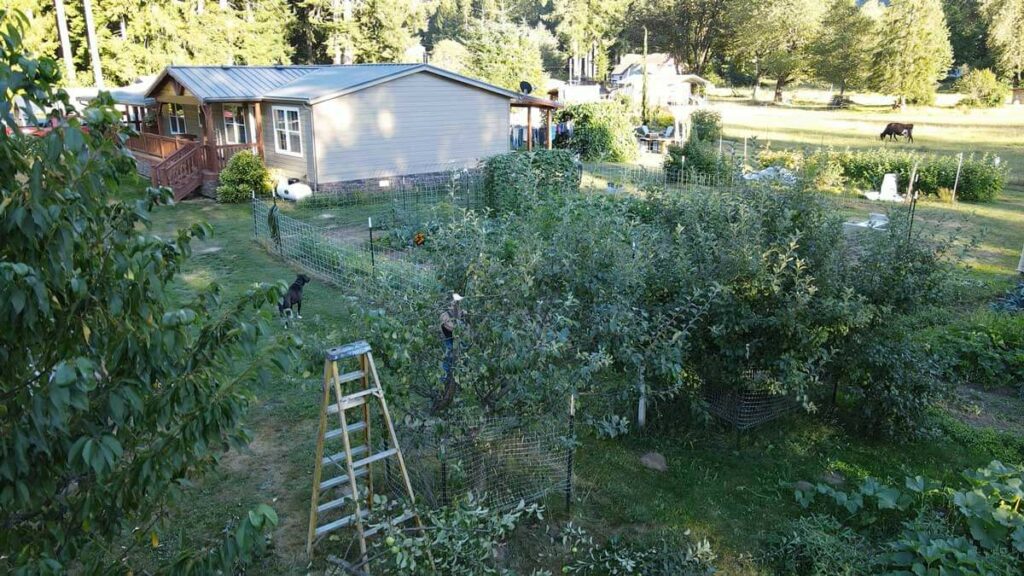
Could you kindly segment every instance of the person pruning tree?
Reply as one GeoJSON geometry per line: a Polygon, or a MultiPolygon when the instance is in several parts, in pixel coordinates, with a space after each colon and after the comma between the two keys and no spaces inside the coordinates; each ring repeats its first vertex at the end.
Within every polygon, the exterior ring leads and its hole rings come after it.
{"type": "Polygon", "coordinates": [[[444,352],[442,366],[444,373],[442,381],[443,388],[442,395],[435,400],[432,412],[437,413],[450,405],[455,395],[456,385],[454,375],[455,359],[454,333],[461,319],[462,312],[460,303],[464,298],[457,293],[453,293],[451,303],[440,315],[440,327],[444,352]]]}

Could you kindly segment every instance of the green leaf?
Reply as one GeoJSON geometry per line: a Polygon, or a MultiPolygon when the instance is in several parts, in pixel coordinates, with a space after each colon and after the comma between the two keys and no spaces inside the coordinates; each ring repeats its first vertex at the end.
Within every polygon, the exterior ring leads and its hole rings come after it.
{"type": "Polygon", "coordinates": [[[897,489],[889,487],[882,487],[876,492],[877,501],[877,505],[880,510],[893,509],[897,509],[897,501],[901,493],[897,489]]]}

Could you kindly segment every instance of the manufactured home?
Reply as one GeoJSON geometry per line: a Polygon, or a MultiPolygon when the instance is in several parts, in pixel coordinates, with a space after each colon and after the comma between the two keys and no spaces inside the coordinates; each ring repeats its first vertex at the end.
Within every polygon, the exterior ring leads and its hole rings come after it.
{"type": "MultiPolygon", "coordinates": [[[[551,101],[514,92],[425,64],[377,64],[336,66],[170,66],[143,88],[137,85],[110,91],[116,102],[124,106],[125,119],[140,133],[127,143],[136,156],[141,172],[151,176],[155,184],[170,186],[179,199],[201,188],[215,189],[218,174],[235,153],[248,149],[262,157],[268,168],[306,183],[317,192],[343,189],[350,183],[373,178],[412,175],[474,166],[483,158],[510,150],[510,115],[513,108],[524,108],[530,126],[551,126],[552,111],[560,105],[551,101]]],[[[550,138],[545,142],[528,142],[526,147],[551,146],[550,138]]]]}

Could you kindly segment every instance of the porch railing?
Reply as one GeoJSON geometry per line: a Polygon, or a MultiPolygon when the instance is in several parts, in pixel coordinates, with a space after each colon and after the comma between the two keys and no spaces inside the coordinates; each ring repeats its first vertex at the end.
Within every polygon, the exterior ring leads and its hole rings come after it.
{"type": "Polygon", "coordinates": [[[217,172],[222,171],[233,156],[238,153],[244,151],[250,151],[256,154],[256,145],[252,143],[245,143],[241,144],[236,144],[220,145],[213,147],[215,158],[217,172]]]}
{"type": "Polygon", "coordinates": [[[142,153],[162,159],[166,159],[189,144],[194,144],[190,140],[148,133],[142,133],[128,138],[127,146],[130,150],[142,153]]]}
{"type": "Polygon", "coordinates": [[[203,170],[207,163],[207,147],[194,143],[189,143],[184,147],[178,150],[159,164],[153,167],[152,180],[154,186],[166,186],[172,189],[176,201],[181,200],[201,185],[203,178],[203,170]]]}

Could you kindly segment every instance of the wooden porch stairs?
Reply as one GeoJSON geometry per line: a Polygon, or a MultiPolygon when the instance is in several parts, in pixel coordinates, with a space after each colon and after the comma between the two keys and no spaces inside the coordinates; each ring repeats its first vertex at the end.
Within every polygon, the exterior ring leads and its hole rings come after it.
{"type": "Polygon", "coordinates": [[[151,179],[154,186],[166,186],[172,190],[174,199],[177,202],[182,200],[200,187],[203,182],[203,171],[207,163],[207,147],[193,142],[185,145],[160,162],[152,166],[151,179]]]}

